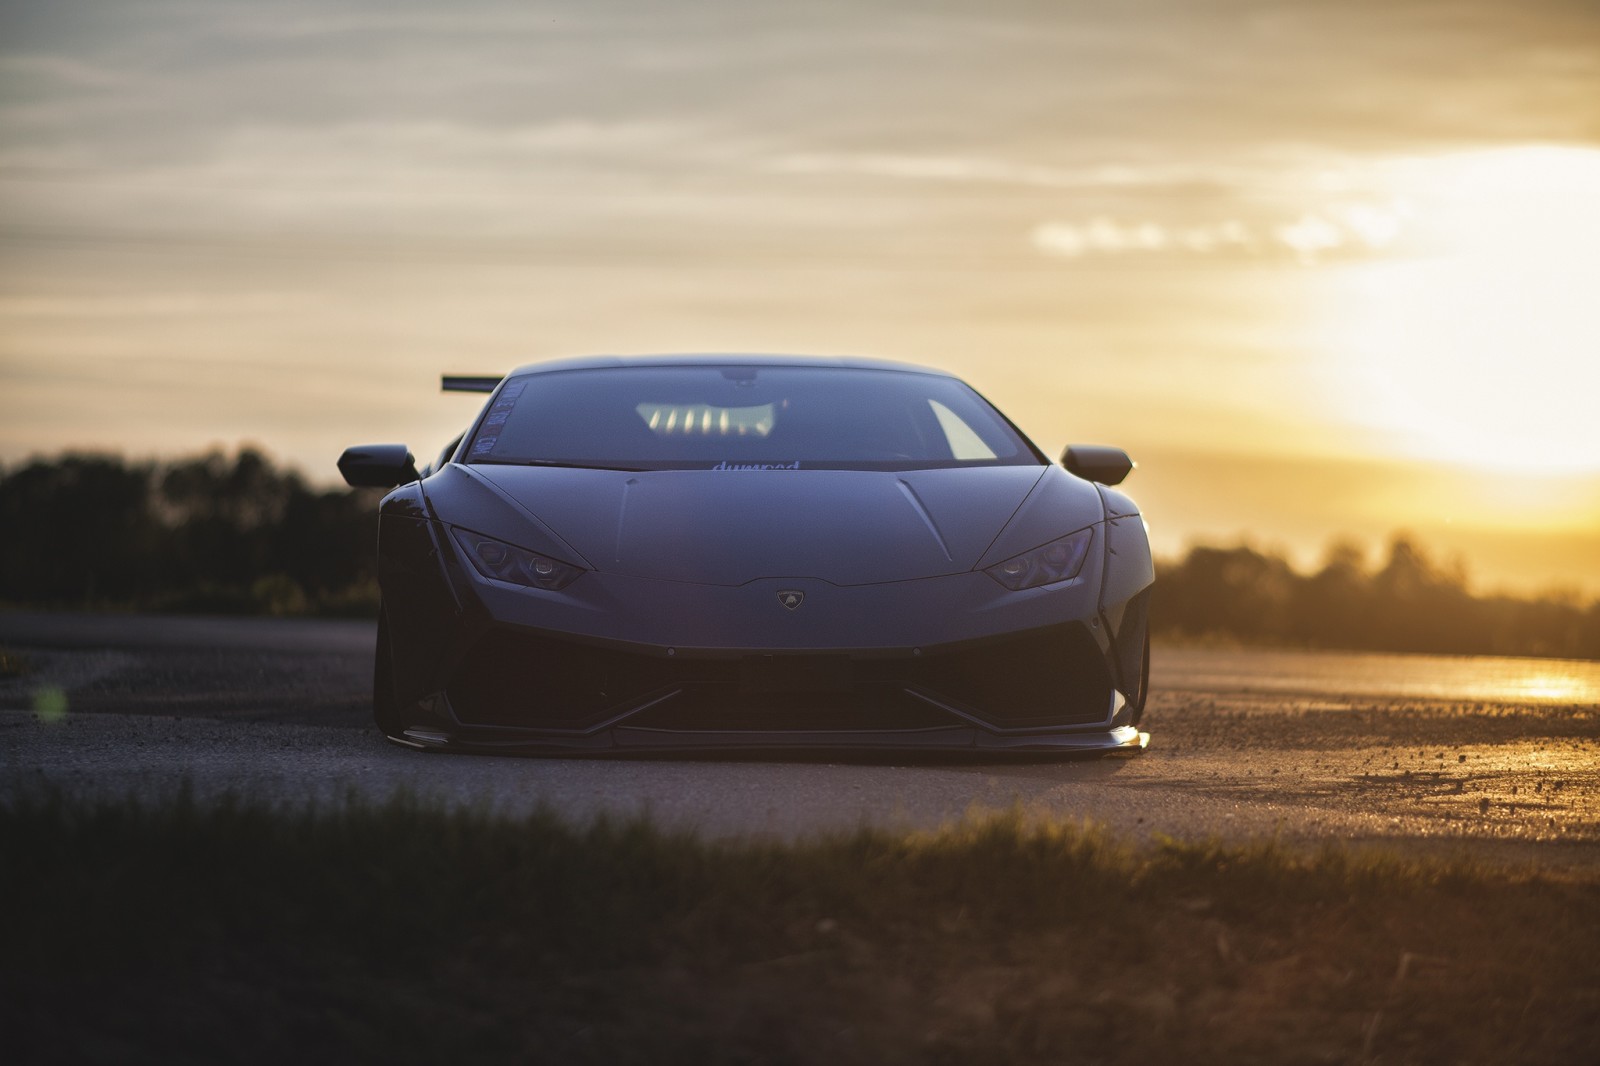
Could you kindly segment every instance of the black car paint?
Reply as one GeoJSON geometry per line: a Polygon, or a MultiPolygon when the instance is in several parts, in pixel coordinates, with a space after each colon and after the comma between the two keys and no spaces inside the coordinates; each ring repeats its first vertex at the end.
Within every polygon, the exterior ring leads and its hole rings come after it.
{"type": "MultiPolygon", "coordinates": [[[[391,738],[422,747],[549,752],[642,748],[929,747],[962,750],[1138,750],[1128,735],[1143,703],[1149,589],[1154,576],[1142,518],[1129,497],[1049,465],[936,470],[628,471],[462,464],[461,448],[434,473],[396,488],[381,504],[379,544],[385,644],[376,668],[390,664],[392,702],[379,720],[391,738]],[[637,729],[627,725],[659,701],[642,697],[576,726],[540,727],[536,712],[524,727],[463,723],[451,705],[452,682],[492,633],[556,640],[548,669],[558,671],[577,647],[606,649],[613,664],[673,659],[678,679],[711,676],[682,666],[692,661],[793,659],[845,663],[850,677],[878,678],[882,661],[955,662],[969,651],[1061,625],[1081,635],[1080,645],[1097,653],[1120,696],[1099,723],[1013,727],[1005,715],[919,688],[911,694],[949,714],[949,726],[938,729],[637,729]],[[482,578],[462,556],[449,527],[472,530],[581,567],[587,572],[558,593],[482,578]],[[984,568],[1079,528],[1093,530],[1093,543],[1082,571],[1072,580],[1019,592],[1008,592],[983,573],[984,568]],[[803,592],[803,606],[786,608],[780,592],[803,592]]],[[[750,669],[721,684],[753,705],[778,700],[765,667],[761,684],[747,684],[750,669]]],[[[507,694],[537,707],[538,691],[507,694]]],[[[541,674],[534,668],[522,683],[535,687],[541,674]]]]}

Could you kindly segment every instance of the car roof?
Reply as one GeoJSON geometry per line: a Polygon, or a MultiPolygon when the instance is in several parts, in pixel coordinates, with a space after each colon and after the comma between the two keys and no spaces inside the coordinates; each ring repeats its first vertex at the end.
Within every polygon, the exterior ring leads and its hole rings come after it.
{"type": "Polygon", "coordinates": [[[588,369],[635,367],[694,366],[707,367],[730,366],[817,367],[881,370],[955,377],[946,371],[888,360],[858,357],[781,354],[723,353],[663,353],[659,354],[598,355],[553,360],[524,365],[512,371],[512,375],[588,369]]]}

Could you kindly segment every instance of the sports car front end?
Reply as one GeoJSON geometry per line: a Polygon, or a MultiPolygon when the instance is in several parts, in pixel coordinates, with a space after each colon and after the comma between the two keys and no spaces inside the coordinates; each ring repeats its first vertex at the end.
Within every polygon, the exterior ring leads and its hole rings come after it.
{"type": "MultiPolygon", "coordinates": [[[[423,478],[403,475],[381,507],[379,541],[383,607],[375,672],[375,717],[389,738],[417,748],[538,753],[746,750],[916,749],[1000,753],[1140,751],[1148,738],[1138,728],[1147,682],[1147,604],[1153,574],[1144,523],[1133,503],[1115,490],[1049,462],[983,399],[950,376],[886,364],[734,356],[585,361],[529,367],[505,378],[449,460],[423,478]]],[[[1119,481],[1127,466],[1091,448],[1080,471],[1119,481]]]]}

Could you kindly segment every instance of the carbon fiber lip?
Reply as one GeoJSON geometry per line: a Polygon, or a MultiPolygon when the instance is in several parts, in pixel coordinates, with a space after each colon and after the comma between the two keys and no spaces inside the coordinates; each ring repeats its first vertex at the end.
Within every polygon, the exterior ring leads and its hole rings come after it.
{"type": "Polygon", "coordinates": [[[1001,736],[962,726],[891,732],[835,731],[676,731],[621,726],[601,734],[580,737],[540,735],[517,737],[491,737],[451,735],[432,730],[412,729],[393,739],[396,743],[423,750],[513,754],[569,754],[622,755],[656,752],[845,752],[850,751],[958,753],[998,756],[1056,754],[1136,754],[1146,749],[1150,735],[1127,725],[1096,732],[1001,736]]]}

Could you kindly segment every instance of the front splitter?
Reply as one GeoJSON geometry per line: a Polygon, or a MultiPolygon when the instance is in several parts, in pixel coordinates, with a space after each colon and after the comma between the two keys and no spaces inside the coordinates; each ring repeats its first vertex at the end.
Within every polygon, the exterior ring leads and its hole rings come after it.
{"type": "Polygon", "coordinates": [[[484,736],[413,728],[389,739],[417,750],[549,756],[620,756],[657,753],[797,753],[900,752],[1008,756],[1138,754],[1148,746],[1149,734],[1127,725],[1093,732],[1000,735],[966,727],[887,731],[735,731],[683,731],[622,726],[587,735],[558,735],[484,736]]]}

